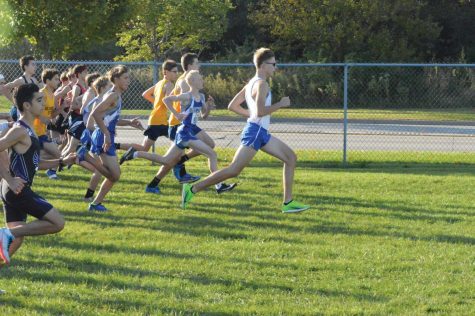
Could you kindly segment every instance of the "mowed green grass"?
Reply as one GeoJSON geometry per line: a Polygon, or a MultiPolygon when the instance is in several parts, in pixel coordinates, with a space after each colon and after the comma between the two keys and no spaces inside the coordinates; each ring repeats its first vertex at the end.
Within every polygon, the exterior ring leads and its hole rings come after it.
{"type": "MultiPolygon", "coordinates": [[[[404,120],[449,121],[475,121],[475,111],[470,108],[446,109],[350,109],[348,113],[348,119],[371,120],[404,120]]],[[[343,119],[343,110],[339,109],[317,108],[312,109],[292,108],[282,109],[272,114],[273,117],[278,118],[307,119],[343,119]]],[[[122,110],[122,115],[149,116],[151,109],[137,110],[126,109],[122,110]]],[[[9,113],[11,106],[11,102],[4,97],[0,95],[0,113],[9,113]]],[[[236,116],[226,109],[218,109],[211,112],[211,116],[218,117],[236,116]]]]}
{"type": "MultiPolygon", "coordinates": [[[[348,119],[357,120],[404,120],[438,121],[442,122],[447,121],[475,121],[475,110],[466,108],[460,108],[458,109],[349,109],[348,114],[348,119]]],[[[335,119],[342,120],[344,116],[343,109],[338,109],[316,108],[312,109],[292,108],[287,109],[282,109],[272,114],[272,117],[277,118],[308,119],[335,119]]],[[[126,115],[148,116],[151,110],[130,110],[126,109],[121,112],[126,115]]],[[[227,117],[236,115],[225,109],[218,109],[212,111],[210,115],[216,117],[227,117]]]]}
{"type": "MultiPolygon", "coordinates": [[[[295,198],[313,207],[300,214],[280,214],[282,166],[279,162],[260,153],[237,179],[239,185],[233,192],[218,196],[211,190],[198,194],[185,212],[179,208],[180,186],[171,176],[161,182],[162,196],[144,194],[144,188],[158,168],[145,161],[133,161],[124,165],[122,178],[109,195],[105,204],[112,210],[105,214],[86,212],[87,205],[82,200],[89,176],[77,167],[60,174],[62,179],[57,182],[50,181],[40,171],[33,188],[57,207],[66,217],[67,225],[61,234],[27,239],[9,267],[0,270],[0,287],[8,292],[0,297],[0,315],[230,315],[245,314],[264,315],[385,315],[389,314],[412,315],[436,314],[473,315],[475,311],[475,173],[474,154],[409,154],[353,153],[349,168],[339,168],[340,152],[299,152],[299,165],[295,175],[295,198]]],[[[206,175],[205,159],[197,159],[188,163],[188,170],[194,174],[206,175]]],[[[231,161],[233,150],[219,151],[221,167],[231,161]]]]}

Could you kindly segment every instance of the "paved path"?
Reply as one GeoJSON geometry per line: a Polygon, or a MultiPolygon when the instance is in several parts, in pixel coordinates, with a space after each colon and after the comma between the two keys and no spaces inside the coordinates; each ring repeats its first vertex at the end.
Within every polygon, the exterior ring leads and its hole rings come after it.
{"type": "MultiPolygon", "coordinates": [[[[351,120],[348,127],[348,150],[413,151],[464,152],[475,152],[475,122],[445,122],[423,121],[385,121],[351,120]]],[[[282,119],[272,119],[270,132],[286,142],[294,149],[341,150],[343,146],[343,123],[338,120],[282,119]]],[[[244,119],[234,118],[211,118],[210,120],[202,121],[198,124],[209,133],[219,147],[238,148],[240,132],[245,124],[244,119]]],[[[143,138],[142,132],[127,127],[119,129],[117,139],[121,142],[141,142],[143,138]]],[[[157,141],[158,146],[167,145],[169,140],[162,138],[157,141]]],[[[146,126],[146,119],[141,122],[146,126]]]]}

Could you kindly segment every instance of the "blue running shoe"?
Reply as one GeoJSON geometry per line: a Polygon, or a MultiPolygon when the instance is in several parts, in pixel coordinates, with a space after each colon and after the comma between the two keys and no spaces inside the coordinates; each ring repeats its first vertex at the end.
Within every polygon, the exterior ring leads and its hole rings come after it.
{"type": "Polygon", "coordinates": [[[105,212],[108,211],[107,208],[100,203],[96,204],[90,203],[89,206],[89,211],[105,212]]]}
{"type": "Polygon", "coordinates": [[[182,164],[176,164],[173,168],[173,173],[176,179],[181,183],[181,179],[182,177],[180,175],[180,171],[182,167],[182,164]]]}
{"type": "Polygon", "coordinates": [[[119,164],[121,165],[126,161],[134,159],[134,153],[138,150],[136,150],[132,147],[130,147],[122,156],[120,159],[119,164]]]}
{"type": "Polygon", "coordinates": [[[192,183],[197,181],[202,177],[198,176],[194,176],[189,174],[185,174],[185,175],[179,179],[179,183],[181,184],[188,183],[192,183]]]}
{"type": "Polygon", "coordinates": [[[57,175],[56,170],[52,169],[48,169],[46,172],[46,176],[47,175],[49,179],[57,180],[60,178],[57,175]]]}
{"type": "Polygon", "coordinates": [[[145,190],[146,193],[158,194],[162,193],[161,192],[158,186],[157,187],[153,187],[147,186],[145,190]]]}

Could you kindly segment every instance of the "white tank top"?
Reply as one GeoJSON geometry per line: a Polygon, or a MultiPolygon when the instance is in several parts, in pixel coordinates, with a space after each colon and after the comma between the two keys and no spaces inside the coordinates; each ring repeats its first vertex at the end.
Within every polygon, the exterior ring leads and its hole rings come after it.
{"type": "MultiPolygon", "coordinates": [[[[245,97],[246,101],[250,114],[250,116],[247,121],[248,122],[254,123],[259,125],[263,128],[267,130],[269,129],[270,121],[270,114],[262,117],[257,116],[257,104],[252,95],[252,91],[255,83],[259,80],[265,80],[256,76],[250,80],[246,87],[245,93],[245,97]]],[[[271,106],[272,98],[270,90],[266,98],[265,105],[267,107],[271,106]]]]}

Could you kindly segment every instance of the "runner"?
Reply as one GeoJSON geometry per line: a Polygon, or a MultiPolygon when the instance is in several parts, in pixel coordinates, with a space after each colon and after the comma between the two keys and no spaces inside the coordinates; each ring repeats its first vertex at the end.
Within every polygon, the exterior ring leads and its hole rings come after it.
{"type": "MultiPolygon", "coordinates": [[[[210,108],[206,103],[204,95],[199,92],[203,87],[203,78],[197,70],[193,70],[188,72],[185,78],[190,88],[189,92],[182,93],[177,96],[173,95],[164,98],[163,101],[168,108],[182,123],[177,130],[174,142],[165,155],[161,156],[156,154],[140,151],[131,150],[129,155],[125,156],[124,160],[130,160],[136,158],[142,158],[157,162],[169,167],[175,165],[183,155],[185,148],[191,148],[195,151],[208,157],[209,167],[211,173],[217,171],[217,155],[211,146],[208,145],[207,140],[211,138],[207,133],[197,126],[200,114],[203,118],[209,114],[210,108]],[[177,112],[170,103],[179,101],[181,105],[181,113],[177,112]]],[[[224,183],[216,183],[216,193],[220,193],[232,190],[237,184],[228,185],[224,183]]]]}
{"type": "Polygon", "coordinates": [[[119,180],[121,172],[117,161],[116,150],[114,143],[116,125],[123,126],[128,125],[138,129],[143,129],[140,123],[137,119],[131,120],[121,120],[120,115],[122,104],[121,94],[126,91],[130,83],[130,76],[127,67],[123,66],[116,66],[109,72],[109,78],[114,87],[106,93],[102,101],[93,108],[91,115],[95,121],[96,127],[91,137],[92,141],[91,152],[99,156],[102,164],[108,173],[98,193],[93,202],[89,206],[89,211],[98,211],[102,212],[107,211],[107,208],[101,204],[107,194],[115,183],[119,180]]]}
{"type": "Polygon", "coordinates": [[[76,160],[74,155],[70,155],[63,160],[61,158],[53,160],[40,161],[40,146],[39,141],[32,127],[34,119],[40,116],[43,110],[43,97],[37,85],[32,83],[19,86],[14,95],[15,103],[20,113],[19,119],[4,137],[0,138],[0,152],[9,149],[10,156],[8,165],[0,164],[0,175],[3,179],[1,183],[1,192],[7,227],[0,229],[0,257],[6,264],[10,264],[10,256],[14,254],[21,245],[23,237],[56,233],[62,230],[65,224],[63,217],[54,207],[41,197],[32,191],[31,186],[37,169],[43,169],[56,167],[66,163],[72,163],[76,160]],[[37,220],[27,223],[27,215],[33,215],[37,220]]]}
{"type": "Polygon", "coordinates": [[[272,98],[267,79],[271,77],[276,69],[276,63],[275,56],[272,50],[265,48],[260,48],[254,54],[253,61],[256,68],[256,75],[249,82],[233,99],[229,105],[229,109],[248,118],[247,123],[242,133],[241,144],[234,157],[231,165],[210,175],[202,181],[194,185],[183,184],[182,207],[185,208],[195,194],[214,184],[236,176],[247,166],[256,154],[260,150],[284,162],[283,185],[284,190],[282,212],[287,213],[305,211],[309,206],[294,201],[292,195],[293,180],[297,157],[290,147],[268,132],[270,121],[270,114],[281,108],[290,106],[290,99],[286,96],[277,103],[272,105],[272,98]],[[248,111],[240,106],[243,102],[247,103],[248,111]]]}

